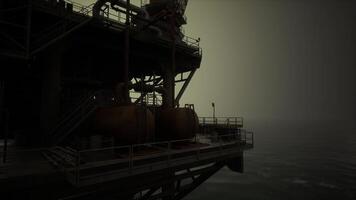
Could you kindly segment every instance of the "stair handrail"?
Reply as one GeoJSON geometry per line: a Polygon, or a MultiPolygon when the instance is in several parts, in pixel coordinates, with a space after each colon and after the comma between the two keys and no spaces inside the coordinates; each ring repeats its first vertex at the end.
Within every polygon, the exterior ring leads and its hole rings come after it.
{"type": "Polygon", "coordinates": [[[93,97],[99,92],[97,91],[95,91],[90,93],[83,98],[81,100],[75,108],[63,118],[59,121],[57,125],[51,130],[50,134],[51,136],[55,135],[56,131],[57,130],[64,124],[72,119],[72,117],[76,115],[84,106],[89,104],[91,102],[89,101],[94,101],[93,97]]]}
{"type": "Polygon", "coordinates": [[[89,95],[89,97],[72,112],[71,111],[70,116],[66,117],[66,119],[60,122],[53,130],[50,135],[50,141],[53,146],[53,144],[57,144],[60,142],[71,133],[73,132],[73,130],[89,116],[91,112],[95,111],[96,107],[96,102],[94,98],[92,97],[96,94],[94,92],[93,95],[89,95]]]}

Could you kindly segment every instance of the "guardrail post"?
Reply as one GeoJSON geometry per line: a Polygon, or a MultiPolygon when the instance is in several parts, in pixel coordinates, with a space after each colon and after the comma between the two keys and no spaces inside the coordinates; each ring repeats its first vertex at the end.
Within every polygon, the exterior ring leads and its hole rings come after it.
{"type": "Polygon", "coordinates": [[[197,160],[200,160],[200,146],[198,147],[197,156],[197,160]]]}
{"type": "Polygon", "coordinates": [[[79,184],[80,178],[80,151],[77,151],[77,155],[76,166],[76,184],[79,184]]]}
{"type": "Polygon", "coordinates": [[[234,135],[235,143],[238,144],[239,142],[238,133],[238,129],[234,130],[234,135]]]}
{"type": "MultiPolygon", "coordinates": [[[[3,114],[5,119],[3,120],[4,128],[4,136],[3,134],[4,140],[3,153],[3,157],[2,162],[5,163],[7,162],[8,150],[8,139],[9,123],[9,114],[6,109],[3,112],[5,113],[2,113],[2,109],[1,111],[0,109],[0,115],[1,115],[3,114]]],[[[1,118],[2,116],[0,116],[1,118]]]]}
{"type": "Polygon", "coordinates": [[[167,165],[170,166],[171,154],[171,142],[168,142],[168,160],[166,161],[168,161],[167,165]]]}
{"type": "Polygon", "coordinates": [[[206,119],[207,118],[203,117],[203,126],[204,134],[206,134],[208,132],[206,124],[206,119]]]}
{"type": "Polygon", "coordinates": [[[219,152],[221,156],[222,153],[222,143],[221,136],[219,136],[218,138],[219,148],[219,152]]]}
{"type": "Polygon", "coordinates": [[[133,153],[134,149],[133,145],[132,144],[129,148],[129,165],[130,173],[132,173],[133,165],[133,160],[134,154],[133,156],[134,152],[133,153]]]}
{"type": "Polygon", "coordinates": [[[248,132],[246,130],[244,137],[245,142],[247,145],[247,136],[248,132]]]}

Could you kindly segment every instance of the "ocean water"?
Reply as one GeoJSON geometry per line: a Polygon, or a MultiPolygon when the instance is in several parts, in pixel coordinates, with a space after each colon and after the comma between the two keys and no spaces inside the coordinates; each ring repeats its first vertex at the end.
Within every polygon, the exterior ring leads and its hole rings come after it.
{"type": "Polygon", "coordinates": [[[255,133],[255,149],[245,152],[245,172],[242,174],[234,173],[225,167],[185,198],[187,200],[205,199],[206,200],[229,200],[242,199],[261,200],[278,199],[299,200],[303,199],[307,200],[311,199],[320,200],[326,199],[343,200],[356,200],[356,130],[354,124],[343,122],[335,122],[331,121],[325,122],[312,122],[268,121],[255,121],[247,124],[255,133]]]}

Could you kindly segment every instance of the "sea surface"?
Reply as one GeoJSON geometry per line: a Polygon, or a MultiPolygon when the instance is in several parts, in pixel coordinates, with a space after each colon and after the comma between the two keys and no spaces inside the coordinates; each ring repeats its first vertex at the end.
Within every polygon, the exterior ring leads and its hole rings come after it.
{"type": "Polygon", "coordinates": [[[234,173],[225,167],[185,198],[185,200],[195,200],[199,199],[212,200],[233,200],[237,199],[248,200],[267,200],[271,199],[298,200],[308,200],[312,199],[319,200],[327,199],[342,200],[356,200],[356,130],[353,122],[317,121],[249,121],[247,127],[255,131],[255,149],[245,152],[245,172],[242,174],[234,173]]]}

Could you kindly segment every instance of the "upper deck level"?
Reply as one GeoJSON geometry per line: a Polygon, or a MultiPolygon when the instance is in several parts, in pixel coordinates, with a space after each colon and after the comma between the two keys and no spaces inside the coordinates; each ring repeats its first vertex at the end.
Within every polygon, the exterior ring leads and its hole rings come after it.
{"type": "MultiPolygon", "coordinates": [[[[124,32],[126,28],[126,23],[125,8],[112,9],[108,4],[99,17],[93,17],[93,4],[89,5],[82,5],[69,0],[33,0],[28,2],[23,0],[9,1],[5,0],[0,7],[7,12],[1,15],[0,25],[1,29],[0,45],[1,43],[0,56],[18,59],[30,59],[52,46],[65,45],[65,49],[74,57],[69,60],[76,59],[85,55],[110,60],[123,52],[124,32]]],[[[156,25],[158,23],[156,19],[147,19],[140,17],[132,10],[129,15],[130,27],[130,46],[131,68],[133,73],[146,70],[151,71],[160,67],[158,63],[169,63],[171,59],[172,39],[165,34],[160,32],[156,25]]],[[[175,41],[177,73],[186,72],[199,67],[202,56],[202,50],[200,46],[200,40],[184,35],[175,41]]]]}

